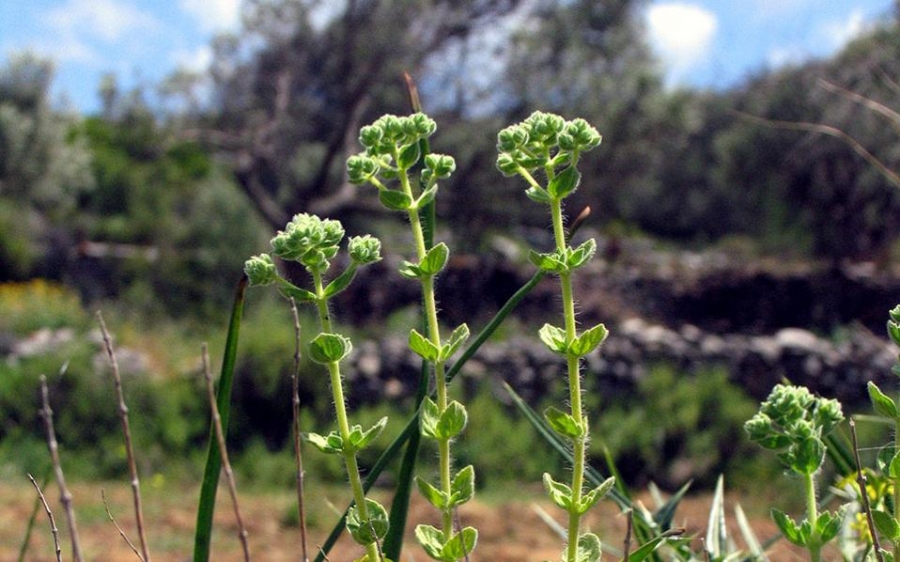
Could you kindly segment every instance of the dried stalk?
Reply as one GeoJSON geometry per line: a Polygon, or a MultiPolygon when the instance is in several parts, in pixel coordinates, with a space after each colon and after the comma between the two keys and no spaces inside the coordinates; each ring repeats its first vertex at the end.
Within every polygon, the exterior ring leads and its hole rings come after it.
{"type": "Polygon", "coordinates": [[[296,474],[299,524],[300,528],[302,562],[308,562],[307,532],[304,493],[304,481],[305,475],[302,460],[300,422],[299,378],[300,372],[301,346],[301,329],[298,311],[295,300],[290,298],[291,307],[294,323],[295,335],[294,371],[292,375],[292,409],[296,474]]]}
{"type": "Polygon", "coordinates": [[[859,452],[855,421],[851,418],[849,422],[854,457],[857,467],[857,483],[859,487],[860,495],[870,533],[872,537],[874,553],[878,562],[884,562],[884,559],[878,537],[866,488],[866,478],[863,472],[859,452]]]}
{"type": "Polygon", "coordinates": [[[46,377],[41,374],[40,379],[43,407],[41,411],[47,431],[47,441],[58,486],[60,490],[60,499],[65,512],[72,545],[73,557],[74,562],[83,562],[84,558],[80,545],[73,506],[72,496],[66,484],[60,461],[57,441],[53,424],[53,413],[49,403],[49,394],[46,377]]]}
{"type": "Polygon", "coordinates": [[[118,403],[118,413],[121,423],[129,471],[131,478],[131,485],[137,530],[140,544],[140,556],[143,561],[147,562],[151,561],[144,523],[139,479],[133,447],[127,408],[125,401],[119,368],[110,336],[101,313],[99,310],[96,314],[101,330],[105,348],[112,372],[118,403]]]}
{"type": "Polygon", "coordinates": [[[211,410],[212,420],[222,461],[222,465],[225,473],[239,531],[238,535],[242,546],[245,562],[251,562],[247,537],[248,534],[241,515],[237,495],[234,475],[227,451],[224,433],[219,412],[216,401],[216,397],[209,363],[208,348],[204,342],[202,349],[203,373],[206,381],[211,410]]]}
{"type": "Polygon", "coordinates": [[[62,562],[61,550],[58,535],[59,534],[55,519],[49,506],[42,492],[41,488],[31,474],[27,475],[36,490],[40,501],[44,508],[49,520],[51,528],[57,561],[62,562]]]}
{"type": "Polygon", "coordinates": [[[102,501],[109,519],[114,525],[122,538],[135,554],[142,562],[146,562],[142,555],[128,537],[123,528],[118,523],[112,514],[105,495],[105,491],[101,489],[101,495],[102,501]]]}

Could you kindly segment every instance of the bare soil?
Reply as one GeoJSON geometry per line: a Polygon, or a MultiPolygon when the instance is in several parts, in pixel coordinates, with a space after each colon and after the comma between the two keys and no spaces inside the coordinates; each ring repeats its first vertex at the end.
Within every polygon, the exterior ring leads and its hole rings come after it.
{"type": "MultiPolygon", "coordinates": [[[[562,542],[538,512],[562,521],[561,512],[542,498],[539,488],[523,487],[515,497],[472,501],[461,509],[462,523],[479,528],[479,543],[470,560],[497,562],[536,562],[559,559],[562,542]]],[[[137,540],[130,488],[121,482],[79,483],[72,486],[80,541],[87,561],[134,561],[138,559],[108,517],[100,494],[104,489],[111,512],[132,542],[137,540]]],[[[147,531],[153,560],[157,562],[188,562],[191,558],[197,489],[159,481],[143,482],[142,492],[147,531]]],[[[296,500],[292,492],[239,492],[242,515],[248,527],[251,558],[259,562],[302,561],[299,528],[286,522],[296,500]]],[[[16,561],[36,497],[35,491],[28,482],[16,483],[7,481],[0,484],[0,561],[16,561]]],[[[224,562],[243,560],[232,506],[227,493],[219,496],[213,540],[213,561],[224,562]]],[[[308,500],[312,518],[309,530],[311,557],[336,519],[336,506],[343,506],[345,500],[334,492],[318,493],[310,489],[308,500]]],[[[586,525],[614,547],[621,549],[626,535],[626,519],[611,502],[602,502],[588,517],[586,525]]],[[[703,536],[710,503],[708,496],[687,497],[679,507],[676,523],[685,526],[688,535],[703,536]]],[[[40,509],[25,559],[34,562],[56,561],[51,529],[46,514],[40,509]]],[[[55,486],[49,486],[45,493],[58,526],[63,560],[71,560],[71,548],[64,515],[55,486]]],[[[351,562],[362,555],[362,550],[344,537],[329,555],[330,562],[351,562]]],[[[776,561],[804,560],[803,553],[779,540],[769,559],[776,561]]],[[[433,509],[415,497],[409,521],[435,523],[433,509]]],[[[429,559],[415,544],[410,523],[408,546],[399,562],[422,562],[429,559]]],[[[766,538],[774,535],[774,527],[763,513],[750,516],[759,537],[766,538]]],[[[742,547],[740,535],[733,520],[729,520],[736,543],[742,547]]],[[[615,556],[607,555],[604,560],[615,560],[615,556]]]]}

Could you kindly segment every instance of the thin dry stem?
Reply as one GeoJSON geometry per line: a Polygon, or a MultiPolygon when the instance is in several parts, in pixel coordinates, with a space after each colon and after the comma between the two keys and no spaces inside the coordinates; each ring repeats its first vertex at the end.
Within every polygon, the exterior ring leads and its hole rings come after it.
{"type": "Polygon", "coordinates": [[[241,515],[238,501],[234,475],[227,451],[224,433],[219,412],[216,401],[216,397],[209,363],[208,348],[204,342],[202,349],[203,372],[206,382],[211,411],[212,419],[229,490],[239,531],[238,535],[242,546],[245,562],[250,562],[250,556],[247,538],[248,534],[241,515]]]}
{"type": "Polygon", "coordinates": [[[629,509],[626,513],[626,532],[623,545],[623,561],[628,562],[630,556],[630,552],[632,544],[633,522],[633,510],[629,509]]]}
{"type": "Polygon", "coordinates": [[[743,118],[771,127],[792,130],[805,131],[828,135],[840,140],[849,146],[859,155],[882,174],[888,181],[896,187],[900,188],[900,177],[864,147],[855,139],[845,132],[835,127],[817,123],[785,121],[768,119],[741,112],[736,112],[743,118]]]}
{"type": "Polygon", "coordinates": [[[304,480],[305,476],[302,459],[300,421],[299,377],[300,373],[301,345],[301,327],[295,299],[291,298],[290,300],[295,332],[294,372],[292,374],[292,410],[296,471],[298,513],[300,529],[301,548],[302,562],[308,562],[307,532],[304,493],[304,480]]]}
{"type": "Polygon", "coordinates": [[[27,474],[29,479],[36,490],[41,503],[42,504],[47,515],[50,523],[57,561],[62,562],[61,550],[58,536],[59,532],[52,512],[45,498],[40,486],[36,481],[31,474],[27,474]]]}
{"type": "Polygon", "coordinates": [[[101,489],[101,496],[103,504],[109,519],[114,525],[122,538],[135,554],[142,562],[146,562],[142,555],[128,537],[123,528],[118,523],[112,514],[103,489],[101,489]]]}
{"type": "Polygon", "coordinates": [[[84,559],[80,544],[73,505],[72,496],[66,484],[60,461],[58,446],[53,423],[53,413],[49,403],[49,394],[46,377],[41,374],[40,379],[43,407],[41,411],[47,432],[47,442],[58,486],[60,490],[60,499],[65,512],[72,545],[73,557],[74,562],[83,562],[84,559]]]}
{"type": "Polygon", "coordinates": [[[878,562],[884,562],[884,560],[878,538],[866,488],[866,478],[862,471],[855,422],[852,418],[849,421],[849,425],[854,456],[857,467],[857,482],[859,489],[864,511],[866,515],[868,527],[873,541],[873,549],[878,562]]]}
{"type": "Polygon", "coordinates": [[[118,362],[114,351],[110,335],[105,324],[102,314],[98,310],[96,314],[101,331],[107,356],[111,367],[118,403],[118,413],[121,423],[129,471],[131,478],[131,485],[136,524],[140,546],[140,556],[143,561],[150,562],[151,560],[145,529],[142,506],[139,477],[133,447],[127,408],[125,401],[118,362]]]}
{"type": "Polygon", "coordinates": [[[817,84],[824,89],[857,103],[885,117],[890,123],[896,132],[900,133],[900,114],[884,105],[867,97],[832,83],[822,78],[818,78],[817,84]]]}

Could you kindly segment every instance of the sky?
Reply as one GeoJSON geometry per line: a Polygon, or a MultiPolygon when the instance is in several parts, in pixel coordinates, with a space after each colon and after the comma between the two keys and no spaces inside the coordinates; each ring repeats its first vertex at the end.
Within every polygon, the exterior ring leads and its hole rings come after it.
{"type": "MultiPolygon", "coordinates": [[[[0,61],[27,50],[52,59],[57,65],[52,97],[58,105],[90,114],[99,107],[98,87],[103,74],[114,73],[123,89],[138,84],[151,86],[179,68],[204,69],[211,59],[210,42],[215,33],[239,29],[241,0],[0,0],[0,61]]],[[[856,35],[890,12],[894,0],[652,0],[642,15],[650,43],[661,62],[669,87],[723,88],[734,85],[751,73],[833,54],[856,35]]]]}

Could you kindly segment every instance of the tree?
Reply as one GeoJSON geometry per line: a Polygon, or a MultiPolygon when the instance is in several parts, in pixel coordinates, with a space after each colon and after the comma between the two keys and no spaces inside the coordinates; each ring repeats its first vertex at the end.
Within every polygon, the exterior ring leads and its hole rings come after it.
{"type": "Polygon", "coordinates": [[[54,276],[53,263],[59,259],[66,243],[60,239],[65,221],[74,209],[79,198],[93,188],[93,179],[90,173],[90,155],[82,139],[70,135],[75,118],[53,110],[48,101],[48,93],[53,74],[53,65],[49,62],[28,54],[12,57],[0,71],[0,279],[23,278],[35,273],[54,276]]]}
{"type": "Polygon", "coordinates": [[[451,0],[350,0],[335,10],[336,5],[302,0],[255,0],[248,5],[245,27],[240,36],[220,37],[215,44],[215,59],[212,69],[216,110],[209,124],[200,128],[198,134],[215,145],[232,169],[237,182],[272,228],[282,228],[292,214],[301,211],[338,215],[350,208],[365,206],[364,199],[355,198],[356,191],[344,178],[344,158],[359,150],[356,141],[359,126],[385,112],[408,113],[400,73],[424,74],[427,66],[449,48],[515,8],[519,0],[480,0],[474,3],[451,0]]]}

